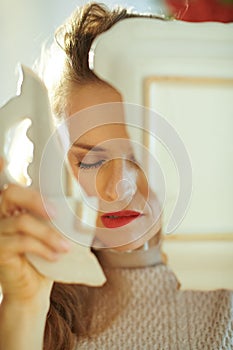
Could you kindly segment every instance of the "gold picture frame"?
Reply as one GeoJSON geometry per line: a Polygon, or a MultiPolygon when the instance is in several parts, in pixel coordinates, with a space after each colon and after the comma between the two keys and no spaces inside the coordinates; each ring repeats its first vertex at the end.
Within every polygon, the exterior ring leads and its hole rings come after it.
{"type": "MultiPolygon", "coordinates": [[[[216,77],[188,76],[171,76],[153,75],[144,79],[143,86],[143,103],[146,108],[151,109],[151,104],[150,89],[153,83],[162,84],[180,84],[205,85],[218,85],[233,86],[233,79],[231,78],[216,77]]],[[[210,233],[195,233],[189,234],[181,233],[177,233],[174,235],[168,235],[164,236],[164,240],[170,242],[187,242],[210,241],[215,241],[233,242],[233,233],[225,233],[214,232],[210,233]]],[[[147,132],[143,136],[144,145],[149,148],[149,136],[147,132]]]]}

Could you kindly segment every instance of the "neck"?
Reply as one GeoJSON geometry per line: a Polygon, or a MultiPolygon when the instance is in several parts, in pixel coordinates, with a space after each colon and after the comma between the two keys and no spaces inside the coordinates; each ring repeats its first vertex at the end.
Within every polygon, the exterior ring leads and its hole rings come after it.
{"type": "Polygon", "coordinates": [[[95,253],[99,260],[102,266],[112,268],[136,268],[155,265],[163,263],[163,256],[161,250],[162,239],[161,238],[161,230],[142,246],[134,250],[126,251],[122,252],[112,249],[103,249],[95,250],[95,253]]]}

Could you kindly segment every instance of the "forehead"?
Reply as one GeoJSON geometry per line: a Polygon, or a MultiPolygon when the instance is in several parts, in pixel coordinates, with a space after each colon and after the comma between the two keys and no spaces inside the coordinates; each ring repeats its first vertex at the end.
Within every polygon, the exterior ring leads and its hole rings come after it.
{"type": "Polygon", "coordinates": [[[83,85],[73,85],[69,94],[68,98],[67,109],[66,113],[68,117],[84,109],[99,105],[114,102],[112,103],[118,102],[122,102],[122,98],[119,92],[104,82],[98,83],[91,83],[83,85]]]}
{"type": "Polygon", "coordinates": [[[128,132],[127,134],[126,126],[123,124],[107,124],[92,129],[83,134],[77,138],[76,139],[79,143],[99,144],[107,141],[121,139],[129,139],[128,132]]]}
{"type": "Polygon", "coordinates": [[[109,126],[103,126],[90,131],[82,136],[76,140],[73,144],[72,150],[75,150],[76,153],[85,153],[91,151],[92,155],[102,154],[106,154],[110,155],[115,158],[119,158],[131,155],[134,153],[132,147],[131,142],[129,138],[124,125],[111,125],[109,126]]]}
{"type": "Polygon", "coordinates": [[[114,89],[105,83],[95,84],[97,83],[80,86],[75,86],[72,90],[69,96],[68,101],[67,117],[69,122],[69,131],[72,142],[76,142],[77,140],[82,143],[97,144],[113,139],[121,138],[128,139],[128,133],[125,124],[124,111],[121,103],[122,101],[121,95],[114,89]]]}

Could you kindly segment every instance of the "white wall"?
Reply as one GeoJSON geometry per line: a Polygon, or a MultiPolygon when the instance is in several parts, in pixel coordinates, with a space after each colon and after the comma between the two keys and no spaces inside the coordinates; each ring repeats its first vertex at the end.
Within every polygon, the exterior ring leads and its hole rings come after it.
{"type": "MultiPolygon", "coordinates": [[[[17,76],[15,73],[15,68],[18,62],[31,66],[40,53],[40,49],[43,42],[49,38],[51,39],[56,28],[76,7],[87,2],[83,0],[16,0],[0,0],[0,91],[0,106],[10,98],[15,95],[17,76]]],[[[137,11],[163,13],[164,9],[162,4],[162,0],[132,0],[118,1],[108,0],[103,2],[109,5],[121,4],[119,5],[134,7],[137,11]]]]}

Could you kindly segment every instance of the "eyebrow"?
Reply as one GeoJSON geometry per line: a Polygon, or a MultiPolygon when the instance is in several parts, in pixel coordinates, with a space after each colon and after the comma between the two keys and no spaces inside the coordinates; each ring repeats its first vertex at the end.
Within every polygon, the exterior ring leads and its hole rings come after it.
{"type": "Polygon", "coordinates": [[[91,150],[95,152],[106,151],[104,148],[98,146],[87,144],[77,142],[73,144],[73,147],[76,147],[81,148],[87,150],[91,150]]]}

